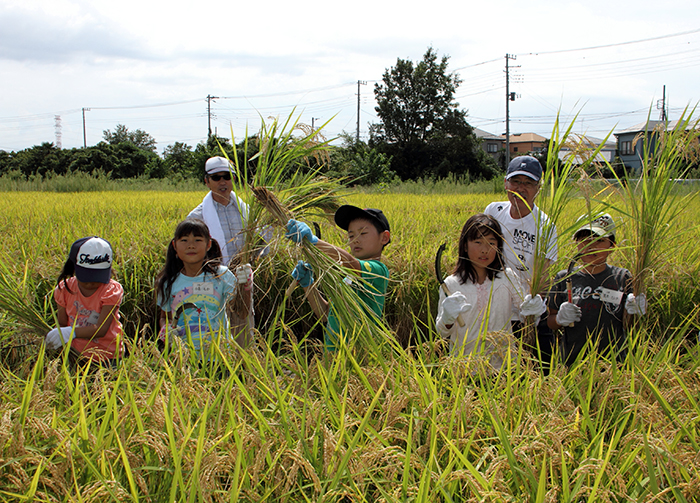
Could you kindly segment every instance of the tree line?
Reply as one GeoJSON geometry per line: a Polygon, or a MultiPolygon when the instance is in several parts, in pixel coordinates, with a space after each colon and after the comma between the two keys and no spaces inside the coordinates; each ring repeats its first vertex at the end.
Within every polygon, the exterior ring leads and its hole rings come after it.
{"type": "MultiPolygon", "coordinates": [[[[369,141],[361,141],[346,133],[340,134],[341,146],[330,146],[329,159],[322,168],[329,176],[344,177],[358,184],[376,184],[393,180],[437,179],[453,176],[474,180],[493,178],[503,170],[485,153],[467,120],[467,113],[453,99],[461,80],[457,75],[448,71],[448,56],[439,57],[431,46],[418,64],[398,58],[395,66],[386,70],[380,83],[375,84],[376,110],[380,122],[370,125],[369,141]]],[[[102,142],[86,148],[61,149],[48,142],[16,152],[0,151],[0,174],[21,177],[63,175],[76,172],[91,173],[107,173],[113,179],[141,177],[152,178],[201,178],[204,173],[204,165],[208,157],[221,154],[222,147],[232,157],[234,150],[229,139],[215,136],[194,146],[179,142],[166,146],[161,157],[156,150],[156,141],[150,134],[139,129],[132,131],[120,123],[114,131],[104,130],[102,142]]],[[[256,143],[248,140],[249,150],[256,143]]]]}

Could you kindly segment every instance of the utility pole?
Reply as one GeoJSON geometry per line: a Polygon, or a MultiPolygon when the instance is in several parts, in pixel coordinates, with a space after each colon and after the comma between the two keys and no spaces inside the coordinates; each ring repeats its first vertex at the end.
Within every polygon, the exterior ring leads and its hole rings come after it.
{"type": "Polygon", "coordinates": [[[218,97],[209,95],[208,94],[206,98],[207,102],[207,106],[208,126],[208,140],[210,139],[212,135],[211,124],[211,101],[217,99],[218,99],[218,97]]]}
{"type": "Polygon", "coordinates": [[[85,113],[86,111],[90,111],[90,108],[82,108],[82,116],[83,128],[84,148],[86,148],[86,128],[85,113]]]}
{"type": "Polygon", "coordinates": [[[312,134],[315,130],[315,120],[321,118],[316,118],[312,117],[311,124],[311,128],[312,134]]]}
{"type": "Polygon", "coordinates": [[[357,93],[357,121],[356,138],[356,142],[358,142],[359,144],[360,138],[360,85],[365,85],[368,83],[365,81],[358,80],[357,83],[358,88],[357,93]]]}
{"type": "Polygon", "coordinates": [[[657,104],[657,110],[659,107],[659,103],[661,106],[660,120],[665,123],[668,119],[666,109],[666,87],[664,84],[663,89],[663,96],[661,101],[660,99],[660,104],[658,101],[657,104]]]}
{"type": "Polygon", "coordinates": [[[505,58],[506,92],[506,152],[505,161],[506,169],[510,161],[510,143],[509,112],[509,102],[515,100],[515,93],[510,94],[509,85],[509,60],[511,59],[515,60],[517,56],[513,55],[506,54],[505,58]]]}

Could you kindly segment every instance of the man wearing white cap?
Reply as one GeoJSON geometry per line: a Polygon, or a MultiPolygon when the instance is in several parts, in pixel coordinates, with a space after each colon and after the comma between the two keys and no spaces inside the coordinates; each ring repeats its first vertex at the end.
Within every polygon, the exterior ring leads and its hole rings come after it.
{"type": "Polygon", "coordinates": [[[244,231],[248,215],[248,205],[233,192],[233,178],[235,173],[228,159],[219,156],[209,158],[206,162],[204,183],[210,190],[201,203],[188,214],[188,218],[197,218],[203,220],[210,229],[211,237],[217,240],[222,250],[222,262],[227,265],[243,246],[245,242],[244,231]]]}
{"type": "MultiPolygon", "coordinates": [[[[220,246],[222,253],[222,263],[228,266],[232,259],[236,257],[239,251],[245,245],[245,231],[248,215],[248,205],[233,192],[233,179],[235,173],[229,160],[220,156],[210,157],[206,162],[204,183],[210,191],[199,205],[190,212],[187,218],[194,218],[203,220],[208,226],[212,238],[216,240],[220,246]]],[[[251,337],[254,326],[254,317],[252,297],[253,293],[252,287],[249,291],[251,298],[249,315],[241,319],[234,310],[229,310],[229,320],[233,331],[239,331],[245,328],[251,337]]]]}

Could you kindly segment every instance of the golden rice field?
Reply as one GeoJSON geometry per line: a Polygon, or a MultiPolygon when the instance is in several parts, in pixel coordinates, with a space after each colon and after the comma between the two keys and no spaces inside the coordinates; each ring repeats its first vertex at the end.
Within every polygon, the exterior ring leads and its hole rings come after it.
{"type": "MultiPolygon", "coordinates": [[[[282,296],[299,253],[277,234],[257,272],[259,342],[246,352],[223,346],[217,365],[192,365],[186,350],[163,358],[150,338],[153,320],[152,283],[176,224],[201,200],[204,192],[5,193],[0,198],[2,289],[12,285],[20,294],[14,307],[43,310],[73,240],[93,233],[110,240],[115,252],[115,274],[126,290],[122,315],[130,341],[129,354],[117,368],[72,372],[61,359],[51,360],[40,349],[41,336],[29,331],[7,312],[0,313],[0,501],[432,501],[459,502],[700,501],[700,353],[698,345],[700,206],[696,199],[680,216],[649,281],[650,313],[634,334],[629,358],[620,365],[588,356],[569,369],[557,366],[545,377],[526,354],[497,376],[487,377],[480,367],[450,358],[431,328],[438,293],[432,267],[437,246],[447,241],[446,267],[454,257],[454,246],[464,220],[505,195],[460,195],[350,194],[347,203],[384,209],[393,229],[385,259],[393,275],[386,319],[395,336],[407,349],[372,346],[362,351],[342,350],[336,357],[322,356],[312,334],[319,334],[297,290],[285,309],[282,296]]],[[[627,266],[631,252],[626,246],[626,215],[621,218],[614,264],[627,266]]],[[[583,201],[571,201],[558,227],[567,229],[584,209],[583,201]]],[[[322,238],[342,245],[342,235],[325,221],[322,238]]],[[[561,263],[567,262],[573,248],[565,235],[560,244],[561,263]]]]}

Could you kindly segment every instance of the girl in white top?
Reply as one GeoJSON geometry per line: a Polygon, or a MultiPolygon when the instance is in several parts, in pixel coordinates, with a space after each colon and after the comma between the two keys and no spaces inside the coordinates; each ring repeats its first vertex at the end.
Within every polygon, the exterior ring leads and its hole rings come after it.
{"type": "Polygon", "coordinates": [[[504,266],[502,233],[500,225],[494,217],[483,214],[476,214],[468,219],[463,228],[459,242],[459,257],[453,274],[445,279],[445,285],[452,295],[447,296],[441,288],[436,323],[437,332],[451,341],[451,350],[454,355],[474,356],[479,355],[484,356],[495,370],[500,369],[507,357],[508,352],[515,352],[515,343],[512,337],[511,316],[541,315],[546,307],[539,295],[533,299],[528,296],[523,298],[517,277],[512,270],[504,266]]]}

